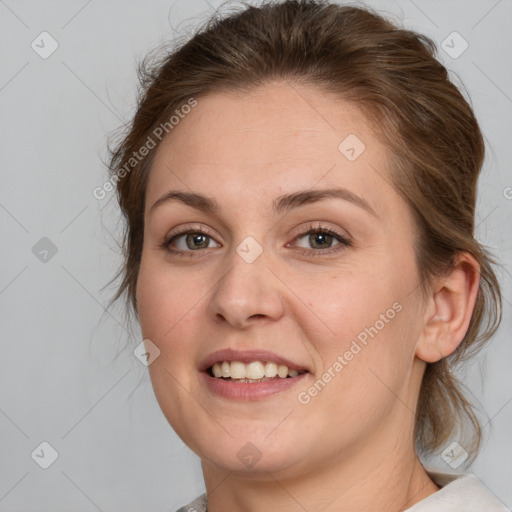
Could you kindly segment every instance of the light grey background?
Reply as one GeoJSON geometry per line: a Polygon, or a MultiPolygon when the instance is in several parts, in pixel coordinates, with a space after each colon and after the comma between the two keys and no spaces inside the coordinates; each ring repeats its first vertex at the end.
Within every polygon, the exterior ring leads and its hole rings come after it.
{"type": "MultiPolygon", "coordinates": [[[[119,262],[115,241],[121,230],[113,193],[101,202],[93,197],[93,189],[107,181],[102,161],[108,133],[130,119],[135,105],[136,61],[149,50],[206,18],[220,2],[202,0],[98,1],[70,1],[0,0],[0,163],[1,177],[0,200],[1,251],[0,282],[1,347],[0,398],[0,511],[173,511],[204,491],[199,461],[179,440],[165,420],[154,397],[147,370],[131,352],[141,340],[136,326],[131,332],[120,308],[103,311],[113,289],[99,290],[110,280],[119,262]],[[45,60],[30,47],[34,39],[43,52],[40,35],[45,30],[59,43],[56,51],[45,60]],[[37,447],[46,440],[59,454],[48,470],[36,464],[51,452],[37,447]],[[57,249],[56,255],[44,244],[43,237],[50,239],[57,249]]],[[[439,44],[456,30],[470,46],[456,59],[440,48],[440,58],[465,83],[488,143],[488,153],[479,192],[478,237],[493,249],[503,263],[504,319],[498,335],[466,371],[465,382],[493,421],[484,428],[488,441],[479,459],[470,469],[506,504],[512,507],[512,457],[511,306],[512,220],[511,122],[512,106],[511,26],[512,6],[511,0],[405,1],[380,0],[366,2],[403,21],[405,26],[427,34],[439,44]]],[[[430,462],[445,472],[451,470],[440,456],[430,462]]],[[[49,50],[51,41],[45,39],[44,52],[49,50]]]]}

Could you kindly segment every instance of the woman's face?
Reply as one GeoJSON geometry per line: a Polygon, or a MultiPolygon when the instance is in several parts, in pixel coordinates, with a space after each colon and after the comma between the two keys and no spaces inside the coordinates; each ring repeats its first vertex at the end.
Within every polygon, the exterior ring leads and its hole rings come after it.
{"type": "Polygon", "coordinates": [[[143,249],[137,288],[138,311],[143,334],[161,353],[149,366],[153,387],[164,415],[183,440],[208,463],[237,471],[288,474],[316,470],[356,456],[364,468],[367,460],[391,456],[398,444],[411,442],[415,405],[424,365],[414,354],[422,332],[423,305],[413,247],[415,228],[410,211],[391,185],[386,148],[378,141],[365,117],[353,106],[321,91],[276,81],[251,93],[215,93],[198,99],[198,104],[176,125],[158,149],[147,187],[143,249]]]}

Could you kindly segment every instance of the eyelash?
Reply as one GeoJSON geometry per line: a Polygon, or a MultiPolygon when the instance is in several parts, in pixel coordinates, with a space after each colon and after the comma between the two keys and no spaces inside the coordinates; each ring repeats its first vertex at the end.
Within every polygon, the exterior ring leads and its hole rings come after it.
{"type": "MultiPolygon", "coordinates": [[[[341,250],[352,245],[349,239],[332,229],[320,226],[322,225],[315,226],[311,223],[308,230],[302,232],[297,235],[294,240],[300,239],[306,235],[313,234],[326,234],[335,237],[340,243],[332,247],[325,249],[319,249],[301,250],[300,253],[304,255],[317,257],[318,256],[324,256],[341,250]]],[[[170,249],[170,243],[184,235],[195,234],[205,235],[212,239],[214,238],[210,232],[207,229],[203,228],[201,229],[187,229],[169,236],[161,243],[160,247],[166,251],[179,256],[188,257],[193,257],[195,252],[199,252],[199,250],[193,251],[194,250],[185,251],[170,249]]]]}

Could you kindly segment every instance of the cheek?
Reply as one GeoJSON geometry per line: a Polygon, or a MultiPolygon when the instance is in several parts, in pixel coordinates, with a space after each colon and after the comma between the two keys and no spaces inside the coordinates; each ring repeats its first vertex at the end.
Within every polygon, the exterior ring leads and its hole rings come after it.
{"type": "MultiPolygon", "coordinates": [[[[413,319],[401,301],[394,300],[397,296],[384,288],[380,289],[373,286],[371,295],[361,288],[358,293],[347,286],[347,293],[332,296],[331,305],[336,300],[336,306],[323,311],[330,314],[323,319],[336,333],[314,338],[315,348],[320,357],[321,363],[317,373],[300,392],[299,401],[312,417],[322,418],[326,425],[326,430],[338,437],[346,436],[345,441],[349,442],[351,438],[362,435],[363,431],[371,431],[397,404],[397,396],[402,396],[408,381],[413,353],[409,326],[413,319]]],[[[329,297],[323,297],[323,301],[328,302],[329,297]]]]}
{"type": "Polygon", "coordinates": [[[144,338],[148,338],[155,342],[158,333],[165,318],[162,313],[165,308],[163,304],[167,299],[161,282],[158,278],[158,272],[147,263],[143,257],[140,267],[137,282],[136,292],[139,321],[144,338]]]}
{"type": "Polygon", "coordinates": [[[364,342],[365,332],[376,324],[379,332],[384,332],[397,315],[397,310],[401,307],[393,305],[401,300],[401,294],[392,282],[382,279],[379,275],[367,272],[348,272],[333,276],[326,285],[315,290],[311,289],[307,290],[309,307],[312,312],[318,312],[318,316],[328,331],[328,340],[325,345],[337,350],[345,348],[346,344],[358,337],[364,342]],[[334,344],[332,340],[337,340],[334,344]]]}
{"type": "MultiPolygon", "coordinates": [[[[137,296],[139,315],[139,321],[143,337],[152,341],[159,349],[162,357],[156,360],[150,367],[155,386],[165,394],[171,389],[168,372],[180,382],[186,384],[193,378],[193,371],[201,355],[197,353],[197,340],[204,339],[207,332],[205,309],[209,295],[207,291],[211,288],[204,276],[190,272],[178,271],[164,262],[152,261],[149,257],[142,260],[137,285],[137,296]]],[[[179,393],[179,387],[174,392],[179,393]]]]}
{"type": "Polygon", "coordinates": [[[175,327],[193,308],[200,297],[199,291],[193,292],[197,289],[190,280],[177,277],[175,274],[170,275],[169,270],[143,256],[141,262],[137,284],[137,298],[139,322],[144,337],[150,339],[158,345],[163,345],[173,332],[175,327]]]}
{"type": "MultiPolygon", "coordinates": [[[[415,295],[410,293],[416,282],[414,266],[403,264],[400,275],[392,269],[397,268],[391,260],[383,260],[374,264],[371,271],[348,272],[332,278],[329,287],[323,287],[314,294],[310,292],[308,304],[311,310],[317,312],[324,326],[314,339],[315,349],[319,353],[322,364],[322,373],[327,371],[348,377],[350,373],[350,386],[367,386],[368,382],[375,379],[370,370],[390,381],[394,381],[406,372],[412,360],[414,349],[415,335],[417,338],[418,319],[415,295]]],[[[316,319],[310,318],[310,324],[316,319]]]]}

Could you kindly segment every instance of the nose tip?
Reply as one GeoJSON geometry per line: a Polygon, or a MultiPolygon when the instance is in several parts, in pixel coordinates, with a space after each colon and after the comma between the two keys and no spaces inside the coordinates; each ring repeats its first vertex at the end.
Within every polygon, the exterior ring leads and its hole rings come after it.
{"type": "Polygon", "coordinates": [[[261,255],[250,264],[241,256],[234,254],[234,260],[231,269],[222,279],[217,282],[210,299],[209,308],[217,323],[226,322],[237,328],[243,328],[252,323],[271,319],[276,320],[283,314],[283,308],[281,295],[272,272],[267,271],[261,255]]]}

